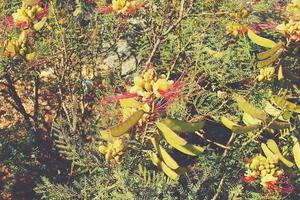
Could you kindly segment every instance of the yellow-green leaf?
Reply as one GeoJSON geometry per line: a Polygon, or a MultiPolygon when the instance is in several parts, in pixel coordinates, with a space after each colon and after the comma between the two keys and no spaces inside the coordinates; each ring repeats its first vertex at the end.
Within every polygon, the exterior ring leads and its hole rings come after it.
{"type": "Polygon", "coordinates": [[[282,66],[283,65],[280,65],[278,71],[278,80],[280,80],[284,79],[283,71],[282,66]]]}
{"type": "Polygon", "coordinates": [[[254,124],[256,125],[242,126],[234,126],[232,129],[233,132],[236,133],[240,134],[241,133],[245,133],[261,128],[261,125],[259,124],[254,124]]]}
{"type": "Polygon", "coordinates": [[[166,125],[172,130],[176,132],[185,133],[192,133],[204,127],[204,121],[200,122],[187,122],[180,120],[167,118],[162,120],[161,119],[161,124],[162,123],[166,125]]]}
{"type": "Polygon", "coordinates": [[[268,126],[272,129],[278,130],[290,128],[290,123],[286,122],[283,122],[281,121],[276,120],[272,122],[272,123],[268,126]]]}
{"type": "Polygon", "coordinates": [[[221,121],[225,127],[226,125],[226,127],[231,130],[234,128],[232,127],[238,126],[240,125],[238,125],[226,117],[222,116],[221,119],[221,121]]]}
{"type": "Polygon", "coordinates": [[[123,122],[118,125],[111,128],[107,130],[113,137],[118,137],[128,132],[140,119],[143,116],[144,112],[143,110],[139,110],[134,113],[127,119],[123,122]]]}
{"type": "Polygon", "coordinates": [[[81,7],[77,7],[73,13],[73,17],[74,16],[76,17],[82,13],[82,11],[81,7]]]}
{"type": "Polygon", "coordinates": [[[13,56],[12,57],[16,55],[16,48],[14,44],[10,41],[10,43],[9,41],[5,48],[5,53],[9,55],[9,56],[13,56]]]}
{"type": "Polygon", "coordinates": [[[292,150],[296,166],[297,166],[299,170],[300,168],[300,145],[298,139],[296,137],[292,136],[293,143],[293,147],[292,150]]]}
{"type": "Polygon", "coordinates": [[[204,151],[204,148],[200,146],[187,143],[187,141],[180,137],[175,133],[168,127],[164,124],[159,122],[156,122],[158,128],[159,128],[167,142],[173,147],[178,150],[185,154],[193,156],[197,156],[198,155],[204,151]]]}
{"type": "Polygon", "coordinates": [[[258,45],[269,48],[274,48],[272,47],[276,46],[276,43],[275,42],[269,39],[264,38],[254,33],[252,30],[248,29],[248,36],[251,40],[253,42],[258,45]]]}
{"type": "Polygon", "coordinates": [[[33,26],[34,28],[34,30],[39,31],[43,28],[46,22],[47,18],[45,17],[37,23],[33,25],[35,26],[33,26]]]}
{"type": "Polygon", "coordinates": [[[280,108],[283,109],[287,109],[289,111],[293,112],[300,113],[300,106],[297,105],[293,103],[288,101],[283,97],[278,96],[274,96],[273,100],[276,105],[280,108]]]}
{"type": "Polygon", "coordinates": [[[243,115],[243,122],[247,125],[254,125],[261,124],[261,120],[254,118],[252,116],[245,112],[243,115]]]}
{"type": "Polygon", "coordinates": [[[135,108],[137,109],[142,107],[143,105],[142,103],[138,101],[133,98],[127,98],[125,99],[120,99],[119,101],[122,108],[135,108]]]}
{"type": "Polygon", "coordinates": [[[245,112],[249,114],[254,118],[255,118],[265,121],[267,117],[266,113],[262,110],[257,108],[245,100],[242,96],[236,94],[235,99],[237,102],[239,107],[245,112]]]}
{"type": "Polygon", "coordinates": [[[26,54],[26,60],[29,61],[33,61],[36,57],[36,52],[31,52],[33,53],[26,54]]]}
{"type": "Polygon", "coordinates": [[[284,43],[280,42],[276,44],[277,45],[272,48],[264,52],[257,54],[257,58],[260,60],[262,60],[266,59],[270,57],[274,54],[280,49],[282,48],[283,44],[284,43]]]}
{"type": "Polygon", "coordinates": [[[288,160],[284,157],[279,149],[279,148],[275,141],[271,139],[268,139],[267,142],[267,146],[274,154],[278,156],[279,160],[281,160],[286,166],[291,167],[294,165],[291,161],[288,160]]]}
{"type": "Polygon", "coordinates": [[[172,169],[178,169],[180,166],[178,164],[172,157],[159,143],[158,139],[155,137],[153,137],[150,139],[154,148],[158,153],[159,155],[162,159],[167,165],[169,167],[172,169]]]}
{"type": "Polygon", "coordinates": [[[282,53],[283,50],[280,50],[278,51],[270,57],[268,59],[264,60],[258,62],[257,67],[260,68],[266,67],[271,65],[279,58],[282,53]]]}
{"type": "Polygon", "coordinates": [[[187,141],[181,137],[179,136],[166,125],[160,122],[155,123],[160,130],[163,136],[167,141],[169,143],[172,145],[173,144],[177,144],[181,146],[186,145],[187,143],[187,141]]]}

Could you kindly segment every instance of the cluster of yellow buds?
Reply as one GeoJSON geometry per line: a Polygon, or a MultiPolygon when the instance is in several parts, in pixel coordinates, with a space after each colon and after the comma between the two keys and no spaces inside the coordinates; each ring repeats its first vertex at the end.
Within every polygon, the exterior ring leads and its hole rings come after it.
{"type": "Polygon", "coordinates": [[[281,25],[277,26],[277,30],[281,32],[285,35],[287,35],[291,37],[291,39],[298,40],[300,40],[300,0],[293,0],[292,3],[288,4],[288,5],[286,9],[289,20],[287,23],[279,24],[281,25]]]}
{"type": "Polygon", "coordinates": [[[112,0],[112,7],[113,11],[118,12],[116,13],[127,14],[131,14],[137,10],[137,9],[144,3],[139,0],[112,0]]]}
{"type": "Polygon", "coordinates": [[[127,145],[124,137],[121,138],[117,138],[112,140],[112,142],[108,142],[107,145],[100,145],[98,149],[100,153],[101,153],[106,156],[105,157],[106,161],[112,161],[112,160],[119,164],[121,163],[121,157],[124,153],[125,149],[126,151],[127,145]]]}
{"type": "Polygon", "coordinates": [[[260,73],[258,77],[257,78],[258,81],[267,80],[269,81],[272,80],[273,76],[275,72],[275,68],[273,67],[268,67],[260,69],[260,73]]]}
{"type": "Polygon", "coordinates": [[[287,8],[286,9],[288,13],[288,15],[291,19],[296,20],[300,21],[298,20],[300,20],[300,0],[293,0],[292,3],[288,4],[287,8]]]}
{"type": "Polygon", "coordinates": [[[154,93],[155,97],[160,98],[161,96],[161,92],[165,92],[169,89],[170,89],[173,84],[173,80],[168,80],[165,75],[161,75],[158,79],[156,71],[154,69],[150,69],[142,76],[138,76],[134,78],[134,86],[130,88],[130,93],[136,93],[140,96],[144,98],[142,99],[145,100],[152,96],[154,93]]]}
{"type": "Polygon", "coordinates": [[[239,18],[247,18],[249,15],[249,11],[245,8],[243,8],[240,12],[236,12],[230,13],[229,14],[230,17],[239,18]]]}
{"type": "Polygon", "coordinates": [[[240,35],[242,35],[246,33],[248,29],[248,26],[247,25],[243,25],[236,23],[229,23],[226,27],[226,34],[230,35],[234,35],[232,36],[236,37],[240,35]]]}
{"type": "Polygon", "coordinates": [[[260,178],[261,180],[261,185],[265,187],[267,186],[267,182],[276,182],[278,178],[278,177],[283,175],[283,170],[278,168],[277,166],[278,162],[278,159],[274,157],[275,158],[268,158],[262,155],[257,155],[246,166],[248,169],[246,172],[245,177],[249,177],[260,178]]]}
{"type": "Polygon", "coordinates": [[[26,30],[23,30],[18,39],[13,39],[10,41],[8,43],[5,48],[4,55],[8,57],[20,57],[24,58],[28,61],[30,61],[34,59],[36,55],[36,53],[31,49],[29,44],[28,41],[28,35],[26,30]]]}
{"type": "Polygon", "coordinates": [[[28,26],[36,21],[37,21],[41,20],[37,18],[39,18],[39,14],[42,14],[44,11],[45,10],[38,5],[36,4],[39,2],[35,1],[26,1],[24,0],[21,8],[17,9],[17,12],[13,13],[12,15],[14,19],[14,21],[17,25],[28,26]]]}

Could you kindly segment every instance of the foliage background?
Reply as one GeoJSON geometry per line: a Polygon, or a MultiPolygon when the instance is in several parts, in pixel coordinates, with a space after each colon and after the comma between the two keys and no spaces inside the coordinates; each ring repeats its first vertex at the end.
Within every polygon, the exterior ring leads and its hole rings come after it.
{"type": "MultiPolygon", "coordinates": [[[[159,72],[169,74],[172,79],[176,79],[185,71],[184,83],[195,87],[186,87],[187,95],[168,107],[168,116],[184,120],[199,119],[204,116],[209,118],[205,133],[223,144],[227,143],[231,132],[219,123],[220,117],[229,114],[240,120],[241,114],[229,94],[233,92],[249,96],[250,101],[259,106],[262,99],[270,97],[270,91],[278,91],[279,85],[271,82],[256,83],[255,79],[259,73],[255,66],[256,58],[255,54],[264,50],[253,44],[244,34],[236,37],[226,34],[226,25],[231,22],[250,25],[254,23],[267,21],[281,23],[276,12],[271,12],[274,5],[280,5],[288,2],[268,0],[254,1],[218,0],[186,0],[181,1],[151,0],[135,14],[130,16],[123,16],[112,13],[100,15],[96,12],[107,3],[81,0],[71,1],[54,1],[41,1],[49,8],[48,27],[35,37],[35,47],[38,53],[38,59],[29,66],[22,62],[0,58],[1,80],[1,123],[8,123],[7,127],[0,127],[0,144],[1,163],[0,188],[2,199],[192,199],[299,199],[299,170],[294,170],[292,179],[295,189],[294,193],[288,196],[271,192],[262,192],[256,188],[250,188],[239,180],[244,172],[244,159],[261,152],[258,142],[250,143],[246,148],[240,149],[240,145],[249,138],[245,135],[238,135],[232,143],[232,148],[229,152],[213,146],[198,158],[192,161],[179,158],[179,162],[190,166],[190,172],[181,177],[180,181],[176,182],[167,179],[164,174],[154,167],[143,151],[149,146],[140,144],[142,133],[136,133],[122,165],[112,167],[96,150],[100,142],[99,131],[117,123],[120,119],[117,103],[103,104],[103,100],[118,93],[123,92],[134,76],[141,73],[147,64],[153,65],[159,72]],[[27,113],[33,113],[34,90],[35,80],[39,80],[40,96],[39,119],[29,119],[32,128],[26,127],[26,114],[18,111],[12,107],[14,100],[7,91],[7,76],[11,79],[19,95],[27,113]],[[250,9],[250,16],[246,18],[235,18],[228,14],[238,12],[244,8],[250,9]],[[222,56],[213,56],[207,49],[222,53],[222,56]],[[54,71],[51,75],[44,77],[40,74],[48,70],[54,71]],[[81,9],[79,14],[73,14],[77,7],[81,9]],[[150,173],[150,177],[145,177],[145,173],[150,173]]],[[[10,16],[21,4],[20,0],[4,1],[0,2],[1,16],[10,16]]],[[[273,31],[265,30],[261,33],[274,41],[284,40],[283,36],[273,31]]],[[[289,56],[285,62],[291,65],[294,70],[299,73],[299,57],[289,56]]],[[[13,29],[8,33],[0,36],[1,44],[19,34],[17,29],[13,29]]],[[[299,118],[295,117],[293,130],[299,135],[299,118]]],[[[298,90],[287,89],[294,94],[300,95],[298,90]]]]}

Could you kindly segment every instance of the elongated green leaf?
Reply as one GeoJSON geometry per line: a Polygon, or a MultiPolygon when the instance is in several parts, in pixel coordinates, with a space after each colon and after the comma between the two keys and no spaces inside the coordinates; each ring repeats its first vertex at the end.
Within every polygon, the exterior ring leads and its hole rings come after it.
{"type": "Polygon", "coordinates": [[[242,110],[250,115],[254,118],[255,118],[265,121],[267,117],[266,113],[262,110],[257,108],[245,100],[242,96],[238,95],[235,95],[235,100],[237,101],[238,105],[242,110]]]}
{"type": "Polygon", "coordinates": [[[166,119],[161,120],[161,124],[162,123],[166,125],[172,130],[176,132],[185,133],[192,133],[204,127],[204,121],[200,122],[187,122],[175,119],[170,119],[168,118],[166,119]]]}
{"type": "Polygon", "coordinates": [[[187,143],[187,141],[180,137],[175,133],[168,127],[164,124],[160,122],[157,122],[156,124],[159,129],[166,140],[171,146],[185,154],[193,156],[197,156],[198,155],[204,151],[204,148],[200,146],[187,143]]]}
{"type": "Polygon", "coordinates": [[[33,30],[39,31],[43,28],[47,20],[47,19],[45,16],[42,20],[35,24],[34,24],[33,28],[35,29],[33,30]]]}
{"type": "Polygon", "coordinates": [[[229,119],[223,116],[221,118],[221,121],[225,127],[226,126],[228,129],[232,130],[233,127],[238,126],[240,125],[238,125],[229,119]]]}
{"type": "Polygon", "coordinates": [[[111,128],[106,131],[107,132],[108,132],[114,137],[118,137],[128,132],[140,119],[143,116],[144,112],[143,110],[139,110],[134,113],[126,120],[118,125],[111,128]]]}
{"type": "Polygon", "coordinates": [[[283,109],[287,109],[289,111],[293,112],[300,113],[300,106],[288,101],[283,97],[279,96],[274,96],[273,100],[276,105],[280,108],[283,109]]]}
{"type": "Polygon", "coordinates": [[[259,61],[257,65],[258,68],[261,68],[266,67],[271,65],[279,58],[282,53],[283,50],[278,50],[277,52],[270,57],[265,60],[259,61]]]}
{"type": "Polygon", "coordinates": [[[291,124],[287,122],[284,122],[276,120],[277,121],[273,121],[270,125],[269,127],[273,129],[278,130],[290,128],[290,126],[291,124]]]}
{"type": "Polygon", "coordinates": [[[263,60],[268,58],[275,54],[278,50],[282,48],[283,44],[284,43],[280,42],[276,44],[277,45],[272,48],[264,52],[257,54],[257,58],[260,60],[263,60]]]}
{"type": "Polygon", "coordinates": [[[153,137],[150,139],[155,150],[157,151],[159,155],[166,164],[166,165],[172,169],[178,169],[180,166],[178,164],[172,157],[159,143],[158,139],[155,137],[153,137]]]}
{"type": "Polygon", "coordinates": [[[173,131],[166,125],[160,122],[157,122],[156,124],[159,129],[160,129],[163,136],[170,144],[172,143],[176,144],[175,143],[181,146],[185,145],[186,143],[187,145],[187,141],[178,135],[173,131]]]}
{"type": "Polygon", "coordinates": [[[269,48],[272,48],[277,45],[276,44],[274,41],[264,38],[260,36],[259,36],[252,31],[253,30],[248,29],[248,36],[251,40],[253,42],[258,45],[269,48]]]}
{"type": "Polygon", "coordinates": [[[255,124],[257,125],[242,126],[234,126],[232,129],[233,132],[238,133],[245,133],[261,128],[261,125],[259,124],[255,124]]]}
{"type": "Polygon", "coordinates": [[[255,125],[263,123],[260,121],[262,120],[259,120],[255,118],[252,117],[252,116],[245,112],[243,115],[243,122],[247,125],[255,125]]]}

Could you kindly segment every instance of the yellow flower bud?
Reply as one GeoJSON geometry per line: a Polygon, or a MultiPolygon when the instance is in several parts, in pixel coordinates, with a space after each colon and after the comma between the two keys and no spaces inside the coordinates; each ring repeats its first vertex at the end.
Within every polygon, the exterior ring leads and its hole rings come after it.
{"type": "Polygon", "coordinates": [[[174,81],[169,81],[166,79],[159,79],[154,83],[153,88],[153,90],[154,94],[158,97],[160,97],[160,92],[162,91],[166,91],[172,86],[173,82],[174,81]]]}
{"type": "Polygon", "coordinates": [[[135,86],[143,88],[145,83],[145,81],[140,77],[138,77],[140,76],[134,77],[134,81],[133,79],[135,86]]]}
{"type": "Polygon", "coordinates": [[[102,154],[106,154],[107,152],[107,147],[104,145],[100,145],[98,149],[98,151],[102,154]]]}

